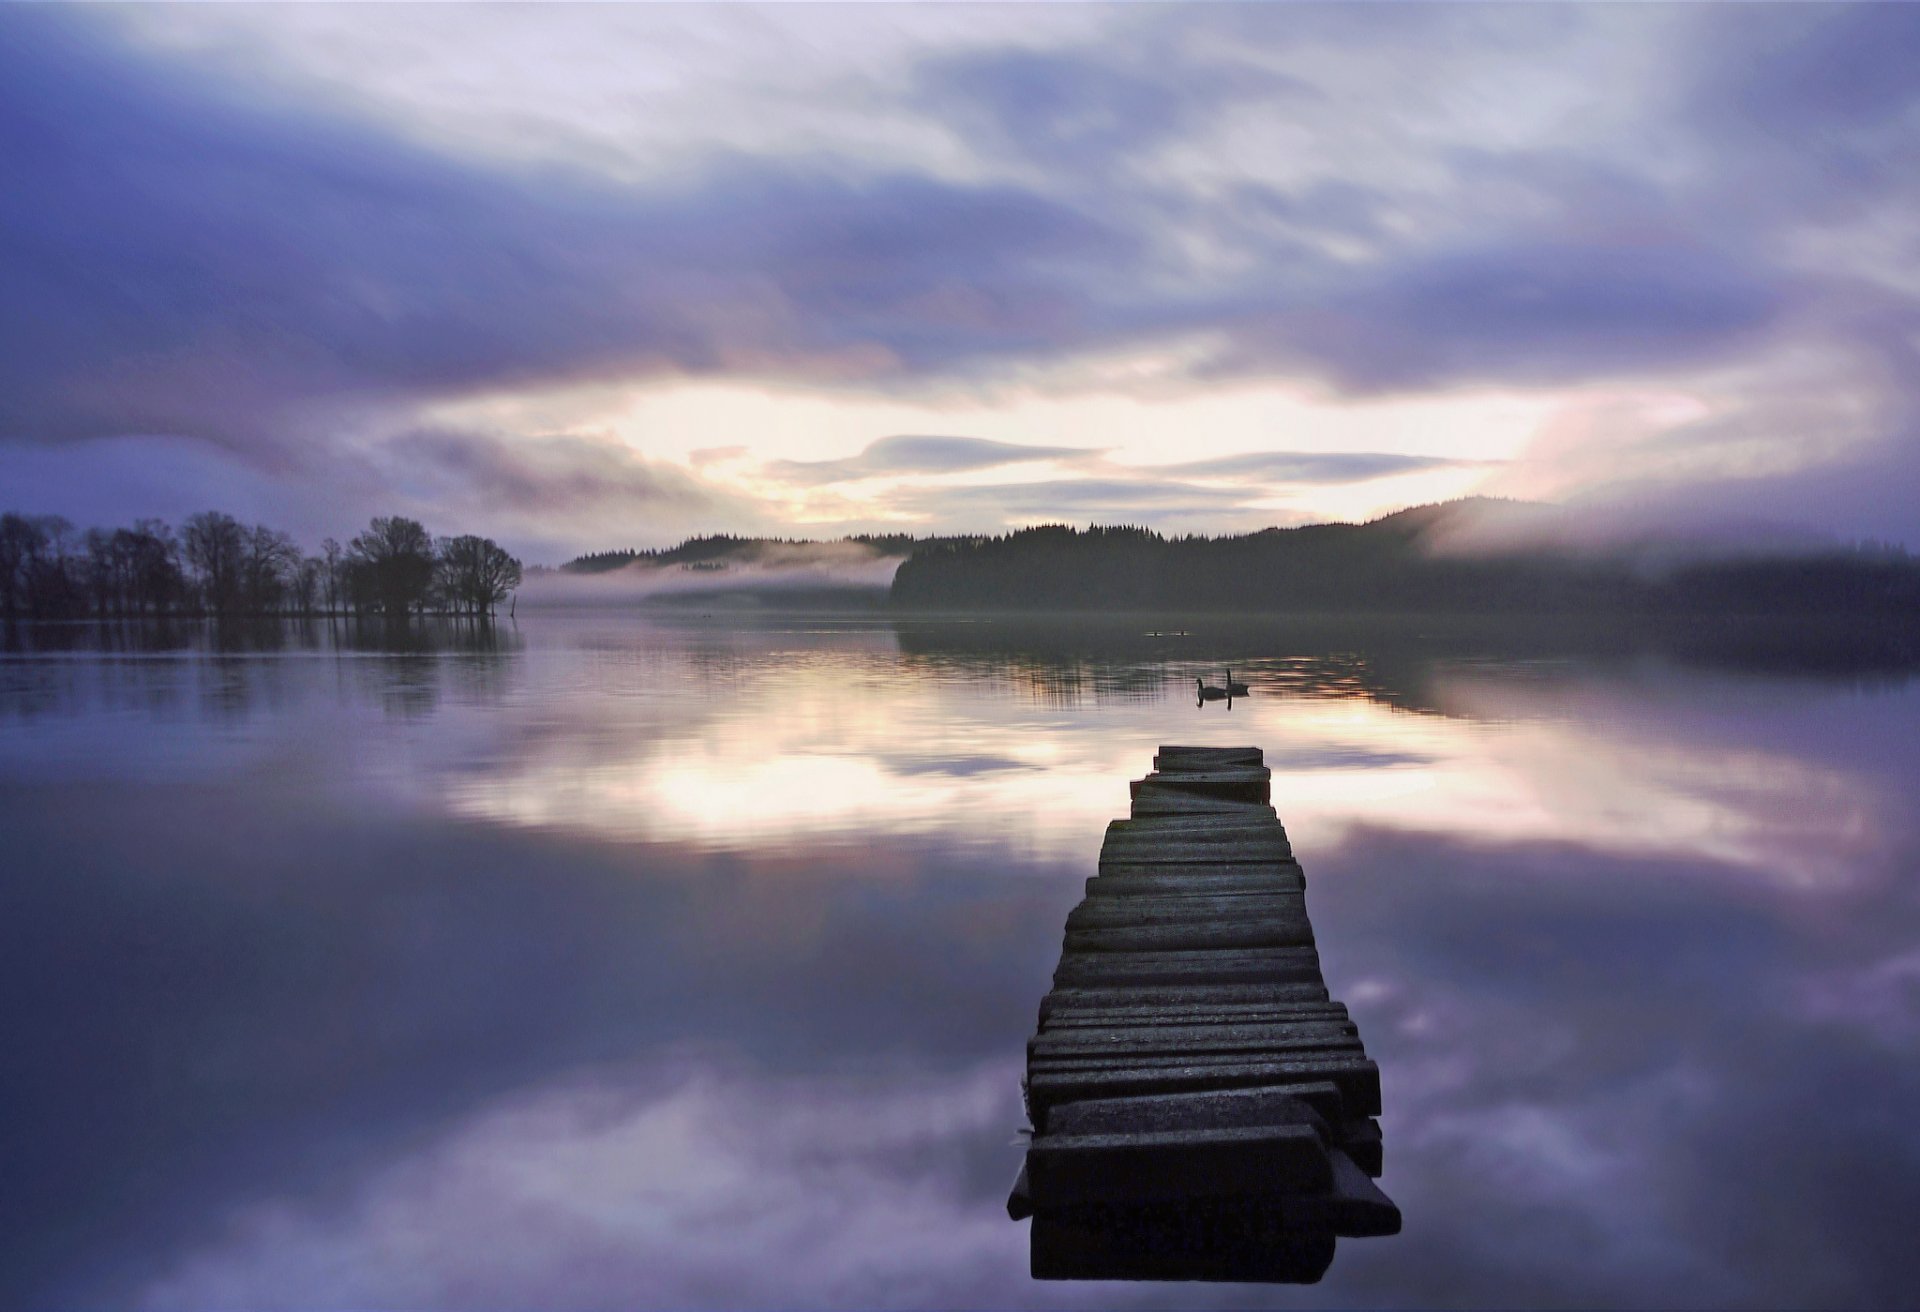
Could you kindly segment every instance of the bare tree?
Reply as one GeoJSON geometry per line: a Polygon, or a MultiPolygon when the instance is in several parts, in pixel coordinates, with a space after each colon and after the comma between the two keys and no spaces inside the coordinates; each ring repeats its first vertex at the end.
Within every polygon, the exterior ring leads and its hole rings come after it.
{"type": "Polygon", "coordinates": [[[244,531],[243,538],[241,591],[245,609],[256,614],[267,614],[279,609],[286,593],[291,588],[301,553],[288,535],[259,524],[244,531]]]}
{"type": "Polygon", "coordinates": [[[143,519],[136,522],[128,537],[131,573],[131,598],[135,610],[164,613],[180,602],[185,594],[185,580],[180,564],[180,550],[171,527],[158,519],[143,519]]]}
{"type": "Polygon", "coordinates": [[[240,602],[246,532],[238,522],[224,513],[209,511],[193,515],[185,523],[183,530],[183,547],[186,560],[196,573],[205,607],[216,614],[229,614],[237,609],[240,602]]]}
{"type": "Polygon", "coordinates": [[[325,608],[329,615],[338,611],[343,589],[343,574],[345,555],[340,543],[332,537],[326,537],[322,543],[321,563],[322,575],[321,581],[325,608]]]}
{"type": "Polygon", "coordinates": [[[373,518],[367,531],[355,536],[349,545],[354,559],[349,572],[356,609],[378,609],[385,615],[402,617],[425,606],[435,580],[436,564],[431,537],[419,522],[397,516],[373,518]]]}
{"type": "Polygon", "coordinates": [[[521,583],[522,569],[520,562],[491,540],[473,535],[465,535],[442,541],[439,552],[439,569],[441,586],[452,608],[474,614],[489,614],[521,583]]]}
{"type": "Polygon", "coordinates": [[[24,573],[27,562],[35,552],[40,534],[33,521],[17,513],[9,512],[0,516],[0,608],[7,617],[12,617],[23,604],[25,597],[24,573]]]}

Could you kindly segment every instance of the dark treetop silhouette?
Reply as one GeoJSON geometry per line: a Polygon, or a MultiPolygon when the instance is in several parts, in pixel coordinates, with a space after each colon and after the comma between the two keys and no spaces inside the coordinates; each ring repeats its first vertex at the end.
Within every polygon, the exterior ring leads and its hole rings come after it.
{"type": "Polygon", "coordinates": [[[1526,545],[1452,552],[1444,547],[1450,529],[1485,516],[1483,502],[1457,502],[1406,510],[1366,524],[1324,524],[1231,537],[1166,537],[1143,528],[1048,526],[991,538],[953,539],[921,545],[896,574],[890,599],[896,608],[930,610],[1142,611],[1188,613],[1309,612],[1327,613],[1844,614],[1908,619],[1920,615],[1920,563],[1901,549],[1876,545],[1765,544],[1737,549],[1687,549],[1676,540],[1631,550],[1579,551],[1536,539],[1526,545]]]}
{"type": "Polygon", "coordinates": [[[0,515],[0,613],[6,618],[58,619],[200,615],[219,617],[354,613],[399,618],[428,612],[488,616],[521,584],[522,564],[490,539],[469,535],[435,540],[421,523],[402,517],[377,517],[344,547],[329,537],[316,557],[305,555],[289,535],[263,525],[247,526],[221,512],[204,512],[188,518],[178,533],[161,520],[139,520],[132,528],[78,532],[60,516],[0,515]]]}

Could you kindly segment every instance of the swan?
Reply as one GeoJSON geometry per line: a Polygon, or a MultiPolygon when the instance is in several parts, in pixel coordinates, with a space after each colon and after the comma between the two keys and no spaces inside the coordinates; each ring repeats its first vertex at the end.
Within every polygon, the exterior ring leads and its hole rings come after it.
{"type": "Polygon", "coordinates": [[[1227,691],[1218,687],[1206,685],[1200,677],[1196,676],[1196,684],[1199,698],[1203,701],[1209,701],[1225,699],[1229,695],[1227,691]]]}
{"type": "Polygon", "coordinates": [[[1246,683],[1238,683],[1233,680],[1230,668],[1226,672],[1226,693],[1230,696],[1249,696],[1249,691],[1246,683]]]}

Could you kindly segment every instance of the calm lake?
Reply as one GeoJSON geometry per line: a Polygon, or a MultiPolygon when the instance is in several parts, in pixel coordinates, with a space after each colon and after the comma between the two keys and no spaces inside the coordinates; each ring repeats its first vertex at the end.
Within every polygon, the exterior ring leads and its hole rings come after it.
{"type": "Polygon", "coordinates": [[[31,1308],[1551,1305],[1914,1306],[1920,1271],[1920,687],[1905,659],[1810,659],[1718,641],[1676,657],[1615,645],[1272,624],[1148,638],[1139,623],[1054,631],[1010,622],[540,611],[486,633],[431,628],[394,651],[320,624],[229,634],[78,628],[13,633],[0,667],[0,1303],[31,1308]],[[1027,1279],[1027,1230],[1001,1210],[1021,1154],[1023,1047],[1102,836],[1159,743],[1259,744],[1301,863],[1328,984],[1348,1004],[1383,1075],[1387,1189],[1406,1217],[1401,1237],[1348,1243],[1313,1287],[1039,1284],[1027,1279]],[[1231,666],[1251,698],[1197,707],[1192,682],[1231,666]]]}

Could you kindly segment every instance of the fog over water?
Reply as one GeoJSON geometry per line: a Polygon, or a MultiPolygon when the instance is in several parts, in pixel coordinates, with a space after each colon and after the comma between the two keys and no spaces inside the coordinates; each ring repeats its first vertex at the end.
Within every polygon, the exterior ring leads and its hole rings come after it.
{"type": "Polygon", "coordinates": [[[1920,1195],[1920,694],[1911,657],[1745,660],[1732,640],[1682,656],[1506,635],[1274,623],[1150,639],[1143,624],[1051,631],[1032,623],[540,610],[494,630],[430,629],[395,647],[322,624],[243,631],[17,630],[0,656],[0,1233],[0,1305],[37,1308],[799,1306],[1912,1305],[1920,1195]],[[1033,1284],[1025,1229],[1001,1211],[1020,1154],[1022,1049],[1106,824],[1160,742],[1262,745],[1301,862],[1326,974],[1382,1068],[1387,1189],[1406,1215],[1401,1237],[1346,1244],[1319,1287],[1033,1284]],[[1191,680],[1231,668],[1253,696],[1197,708],[1191,680]]]}

